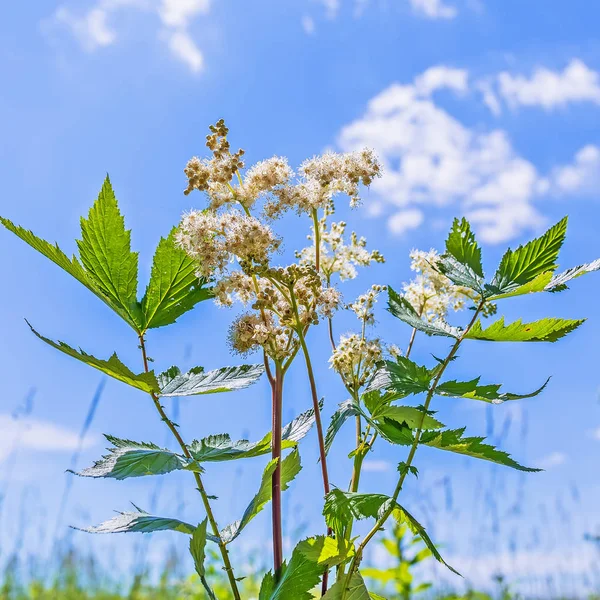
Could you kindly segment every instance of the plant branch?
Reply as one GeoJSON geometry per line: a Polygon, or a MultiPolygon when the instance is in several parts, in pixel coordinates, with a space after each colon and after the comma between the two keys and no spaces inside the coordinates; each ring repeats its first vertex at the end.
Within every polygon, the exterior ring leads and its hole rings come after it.
{"type": "MultiPolygon", "coordinates": [[[[233,594],[235,600],[241,600],[241,598],[227,548],[221,536],[220,531],[210,504],[208,496],[199,473],[195,472],[193,474],[196,482],[197,488],[201,496],[204,506],[213,534],[217,540],[224,566],[233,594]]],[[[170,420],[160,402],[160,398],[155,393],[151,393],[154,404],[162,420],[170,430],[180,447],[184,455],[189,459],[193,459],[186,444],[177,429],[177,426],[170,420]]],[[[148,359],[146,349],[144,335],[140,334],[139,339],[145,373],[149,373],[148,359]]]]}
{"type": "Polygon", "coordinates": [[[415,437],[410,449],[409,454],[389,504],[389,508],[378,518],[375,524],[358,546],[346,577],[344,589],[340,600],[345,600],[349,584],[352,576],[360,564],[365,548],[370,541],[384,525],[393,512],[405,480],[413,461],[422,435],[425,418],[436,389],[443,374],[458,350],[462,342],[474,324],[485,304],[485,300],[481,300],[472,319],[453,345],[449,353],[442,363],[428,391],[424,404],[420,423],[415,433],[415,437]]]}
{"type": "Polygon", "coordinates": [[[272,527],[274,571],[275,579],[279,578],[283,560],[282,506],[281,501],[281,467],[282,445],[282,421],[283,387],[284,372],[280,361],[277,361],[274,381],[272,385],[272,458],[278,461],[272,477],[272,527]]]}

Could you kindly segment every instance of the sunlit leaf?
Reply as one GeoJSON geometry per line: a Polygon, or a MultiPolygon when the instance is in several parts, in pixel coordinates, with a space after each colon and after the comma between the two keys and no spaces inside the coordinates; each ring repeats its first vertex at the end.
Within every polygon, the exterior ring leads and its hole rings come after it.
{"type": "Polygon", "coordinates": [[[446,253],[450,255],[460,263],[469,267],[472,272],[478,277],[483,278],[484,276],[482,265],[481,250],[476,241],[473,233],[467,220],[463,217],[461,220],[454,219],[452,227],[446,242],[446,253]]]}
{"type": "Polygon", "coordinates": [[[108,297],[113,305],[120,306],[128,316],[128,320],[137,331],[141,330],[143,323],[143,316],[137,297],[138,253],[132,252],[130,242],[131,232],[125,229],[124,219],[119,210],[117,202],[110,180],[107,176],[97,199],[90,210],[87,218],[81,218],[81,231],[82,239],[77,241],[82,264],[99,289],[108,297]]]}
{"type": "Polygon", "coordinates": [[[494,447],[488,444],[483,443],[486,438],[480,437],[462,437],[466,428],[462,428],[454,430],[447,430],[440,432],[424,432],[419,443],[435,448],[448,451],[510,467],[525,472],[537,472],[541,469],[525,467],[511,458],[509,454],[494,447]]]}
{"type": "Polygon", "coordinates": [[[386,388],[401,394],[418,394],[427,391],[431,382],[432,374],[426,367],[418,365],[406,357],[398,356],[395,361],[389,360],[385,362],[385,369],[389,378],[389,383],[386,388]]]}
{"type": "Polygon", "coordinates": [[[540,237],[535,239],[513,251],[509,249],[504,255],[491,283],[488,287],[490,296],[504,294],[530,282],[543,273],[552,272],[556,269],[558,255],[565,238],[568,218],[565,217],[540,237]]]}
{"type": "Polygon", "coordinates": [[[524,324],[520,319],[506,326],[503,317],[484,329],[479,320],[474,324],[464,338],[503,342],[554,342],[571,332],[581,325],[586,319],[571,320],[556,318],[547,318],[524,324]]]}
{"type": "Polygon", "coordinates": [[[184,522],[177,519],[153,516],[143,511],[139,510],[135,512],[123,512],[97,526],[86,528],[75,528],[88,533],[119,533],[132,532],[149,533],[157,531],[165,531],[169,530],[192,535],[196,528],[192,525],[184,522]]]}
{"type": "MultiPolygon", "coordinates": [[[[191,462],[185,457],[151,443],[139,443],[106,435],[107,440],[114,446],[109,449],[109,454],[104,456],[92,466],[75,473],[84,477],[124,479],[149,475],[161,475],[173,471],[192,467],[191,462]]],[[[196,469],[201,469],[198,465],[196,469]]]]}
{"type": "Polygon", "coordinates": [[[546,291],[555,292],[567,289],[567,283],[574,279],[590,272],[600,270],[600,259],[596,259],[595,261],[575,267],[569,269],[553,277],[545,288],[546,291]]]}
{"type": "Polygon", "coordinates": [[[51,346],[72,357],[101,371],[106,374],[133,387],[148,393],[157,392],[159,388],[156,378],[153,372],[135,374],[114,354],[107,360],[98,359],[93,356],[88,354],[81,350],[77,350],[60,341],[56,342],[41,335],[28,323],[31,329],[36,336],[51,346]]]}
{"type": "Polygon", "coordinates": [[[173,367],[158,376],[158,381],[160,385],[160,395],[169,397],[174,396],[188,396],[233,391],[246,388],[258,380],[264,371],[264,366],[259,364],[226,367],[206,372],[200,367],[195,368],[186,373],[181,373],[177,367],[173,367]]]}
{"type": "Polygon", "coordinates": [[[517,394],[505,392],[499,392],[501,384],[495,384],[479,385],[480,377],[463,383],[453,380],[441,383],[436,388],[435,393],[442,396],[472,399],[498,404],[508,401],[530,398],[536,396],[543,391],[550,379],[548,378],[544,384],[532,392],[527,394],[517,394]]]}
{"type": "Polygon", "coordinates": [[[352,400],[347,400],[340,404],[338,408],[332,416],[325,438],[325,447],[326,453],[328,453],[337,434],[349,417],[360,415],[360,411],[352,400]]]}
{"type": "Polygon", "coordinates": [[[378,409],[375,414],[370,415],[375,419],[387,418],[401,424],[406,423],[409,428],[413,429],[422,428],[426,430],[434,430],[444,428],[443,424],[419,408],[408,406],[403,406],[387,405],[378,409]]]}
{"type": "Polygon", "coordinates": [[[396,292],[390,287],[388,287],[388,293],[389,297],[387,310],[394,316],[408,324],[412,327],[429,334],[434,335],[458,338],[460,333],[458,329],[440,321],[431,323],[421,318],[407,300],[396,292]]]}
{"type": "Polygon", "coordinates": [[[211,289],[203,287],[207,281],[198,278],[195,272],[197,268],[193,260],[181,249],[175,245],[174,237],[176,229],[174,227],[169,236],[160,240],[154,256],[151,275],[142,303],[142,310],[144,314],[144,329],[156,328],[174,323],[179,317],[190,310],[199,302],[211,298],[211,289]]]}
{"type": "Polygon", "coordinates": [[[323,597],[323,600],[341,600],[346,584],[347,586],[344,598],[346,600],[371,600],[372,596],[369,594],[362,576],[356,572],[352,576],[350,582],[347,583],[345,577],[335,583],[327,592],[323,597]]]}
{"type": "Polygon", "coordinates": [[[204,519],[193,532],[189,547],[191,555],[194,561],[195,568],[200,578],[202,584],[210,600],[217,600],[213,591],[210,587],[206,579],[206,571],[204,563],[206,557],[207,527],[207,519],[204,519]]]}
{"type": "MultiPolygon", "coordinates": [[[[228,434],[212,435],[202,439],[193,441],[189,446],[189,450],[195,460],[199,462],[218,462],[259,456],[271,452],[272,433],[268,432],[259,442],[250,442],[246,440],[232,441],[228,434]]],[[[293,420],[282,429],[282,449],[293,448],[308,432],[314,422],[314,411],[310,409],[293,420]]]]}

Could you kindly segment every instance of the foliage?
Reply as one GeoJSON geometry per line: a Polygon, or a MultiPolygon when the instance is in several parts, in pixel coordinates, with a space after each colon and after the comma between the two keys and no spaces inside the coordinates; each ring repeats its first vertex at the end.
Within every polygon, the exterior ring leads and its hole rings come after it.
{"type": "Polygon", "coordinates": [[[427,588],[413,585],[412,567],[430,556],[455,573],[417,518],[398,500],[408,477],[417,476],[416,455],[422,446],[530,472],[539,470],[523,465],[479,436],[466,435],[465,428],[448,428],[437,417],[432,407],[435,398],[464,398],[496,404],[534,397],[544,390],[549,380],[527,393],[501,392],[501,384],[482,383],[476,373],[467,382],[447,377],[464,342],[555,342],[582,326],[583,319],[550,318],[506,323],[503,316],[485,327],[481,320],[495,313],[497,302],[525,294],[562,291],[577,277],[600,268],[599,260],[555,274],[567,227],[566,217],[535,240],[505,253],[492,278],[486,281],[480,247],[467,219],[454,220],[443,254],[414,252],[412,256],[417,278],[400,291],[378,284],[344,308],[357,316],[361,330],[335,340],[333,325],[335,311],[344,309],[334,276],[342,280],[356,277],[356,267],[384,261],[378,251],[366,251],[366,241],[353,233],[349,244],[343,240],[346,223],[330,223],[337,194],[344,193],[357,203],[360,183],[368,185],[381,169],[375,156],[368,150],[342,155],[330,153],[304,162],[296,179],[286,160],[274,157],[241,174],[243,150],[232,154],[223,121],[212,127],[207,143],[212,159],[192,159],[186,168],[189,189],[208,193],[210,207],[190,213],[158,243],[144,296],[138,297],[138,254],[131,249],[131,239],[108,176],[86,218],[82,218],[78,257],[69,258],[60,249],[2,217],[2,225],[83,284],[133,329],[132,342],[139,346],[142,371],[126,364],[115,354],[104,360],[32,330],[38,338],[64,354],[148,395],[158,416],[171,433],[174,449],[107,435],[109,452],[77,474],[85,477],[123,479],[187,471],[194,480],[205,515],[199,524],[149,513],[136,506],[96,526],[80,528],[91,533],[111,533],[175,531],[185,536],[204,598],[240,600],[251,592],[261,600],[367,600],[382,597],[367,588],[372,579],[384,585],[393,580],[401,599],[427,588]],[[238,299],[252,308],[234,322],[228,336],[233,349],[242,354],[259,351],[260,363],[183,371],[175,366],[157,375],[149,366],[146,336],[151,329],[172,326],[200,303],[211,298],[228,307],[238,299]],[[259,441],[235,440],[221,432],[187,442],[163,405],[173,397],[235,392],[255,384],[265,371],[271,388],[272,428],[259,441]],[[326,535],[314,535],[299,542],[284,561],[281,495],[301,473],[300,443],[315,423],[322,492],[326,535]],[[207,494],[205,464],[244,459],[264,460],[263,473],[240,519],[220,529],[216,515],[216,498],[207,494]],[[229,547],[269,503],[272,511],[273,567],[250,591],[231,562],[229,547]],[[323,408],[306,339],[310,329],[326,319],[332,351],[330,366],[350,397],[338,406],[326,431],[320,417],[323,408]],[[397,485],[387,493],[363,491],[360,481],[363,461],[379,438],[408,453],[398,461],[397,485]],[[271,258],[282,242],[271,229],[270,219],[293,208],[311,224],[310,246],[297,254],[298,262],[285,267],[274,266],[271,258]],[[285,376],[297,356],[303,357],[313,406],[285,426],[282,421],[285,376]],[[389,314],[411,328],[406,353],[369,337],[378,296],[387,290],[389,314]],[[354,421],[356,435],[349,486],[343,488],[330,485],[327,461],[339,432],[350,421],[354,421]],[[365,550],[392,517],[395,521],[394,538],[382,542],[398,563],[386,572],[361,568],[365,550]],[[441,337],[450,345],[445,356],[422,365],[409,358],[418,333],[441,337]],[[473,311],[466,324],[452,325],[445,319],[450,312],[468,306],[473,311]],[[360,538],[352,532],[355,520],[367,520],[371,528],[360,538]],[[407,551],[408,530],[414,537],[407,551]],[[217,575],[221,567],[227,586],[217,575]]]}

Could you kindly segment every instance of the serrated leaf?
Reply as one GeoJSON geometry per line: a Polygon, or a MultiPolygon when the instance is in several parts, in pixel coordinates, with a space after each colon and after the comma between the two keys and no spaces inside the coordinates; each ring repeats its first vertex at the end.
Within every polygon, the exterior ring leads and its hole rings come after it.
{"type": "Polygon", "coordinates": [[[161,238],[155,253],[152,266],[151,275],[142,303],[142,309],[144,316],[144,329],[156,328],[174,323],[179,317],[190,310],[198,303],[211,297],[211,290],[204,287],[206,280],[197,278],[195,262],[184,251],[175,245],[174,235],[177,228],[173,228],[167,238],[161,238]]]}
{"type": "Polygon", "coordinates": [[[472,399],[498,404],[508,401],[530,398],[536,396],[544,390],[550,379],[549,377],[542,386],[530,393],[526,394],[517,394],[505,392],[501,393],[500,390],[501,384],[497,384],[479,385],[479,377],[473,380],[465,382],[459,382],[455,380],[444,382],[440,384],[436,387],[435,393],[442,396],[472,399]]]}
{"type": "Polygon", "coordinates": [[[210,587],[206,579],[206,570],[204,564],[206,556],[207,528],[207,519],[204,519],[193,532],[189,547],[192,557],[194,561],[195,569],[208,596],[209,600],[217,600],[213,591],[210,587]]]}
{"type": "Polygon", "coordinates": [[[119,210],[117,201],[108,176],[107,175],[97,199],[88,214],[88,219],[81,217],[81,231],[82,239],[77,241],[82,264],[99,289],[109,298],[112,305],[119,306],[128,316],[128,322],[139,332],[143,326],[143,317],[140,305],[137,300],[138,253],[131,251],[131,231],[125,229],[124,219],[119,210]]]}
{"type": "Polygon", "coordinates": [[[454,219],[452,227],[446,242],[446,253],[450,255],[460,263],[468,267],[476,275],[481,278],[484,277],[482,265],[481,250],[476,241],[473,233],[467,220],[463,218],[460,220],[454,219]]]}
{"type": "MultiPolygon", "coordinates": [[[[76,473],[78,476],[98,478],[114,478],[120,480],[132,477],[137,477],[149,475],[161,475],[177,470],[192,468],[191,461],[185,457],[151,443],[141,443],[105,435],[106,439],[113,445],[108,454],[104,456],[92,466],[76,473]]],[[[200,470],[199,465],[195,469],[200,470]]]]}
{"type": "Polygon", "coordinates": [[[530,282],[540,275],[549,271],[553,272],[556,268],[556,263],[560,249],[564,241],[567,225],[567,216],[540,237],[535,239],[513,251],[509,249],[504,255],[489,288],[491,295],[503,294],[512,291],[521,286],[530,282]]]}
{"type": "MultiPolygon", "coordinates": [[[[278,459],[274,459],[269,462],[262,475],[260,486],[258,491],[246,509],[241,519],[226,527],[221,533],[221,537],[225,543],[229,543],[239,536],[242,531],[263,509],[266,504],[272,500],[272,476],[277,467],[278,459]]],[[[301,470],[301,464],[298,450],[296,449],[283,459],[281,466],[281,491],[287,490],[291,482],[301,470]]]]}
{"type": "Polygon", "coordinates": [[[123,512],[97,526],[86,528],[74,528],[89,533],[121,533],[132,532],[149,533],[157,531],[165,531],[169,530],[192,535],[196,528],[192,525],[184,522],[177,519],[153,516],[143,511],[139,510],[136,512],[123,512]]]}
{"type": "Polygon", "coordinates": [[[440,449],[484,460],[509,467],[526,472],[539,472],[540,469],[525,467],[520,464],[511,458],[509,454],[494,447],[488,444],[483,443],[486,438],[480,437],[462,437],[466,428],[461,428],[454,430],[447,430],[440,432],[424,432],[420,440],[421,444],[440,449]]]}
{"type": "Polygon", "coordinates": [[[323,597],[323,600],[341,600],[346,585],[347,585],[344,597],[344,600],[369,600],[372,598],[367,589],[364,581],[360,573],[355,572],[352,576],[350,582],[347,584],[345,577],[335,583],[327,592],[323,597]]]}
{"type": "Polygon", "coordinates": [[[328,453],[337,434],[348,418],[359,415],[360,413],[352,400],[348,400],[341,403],[338,408],[332,416],[331,420],[326,433],[325,440],[325,451],[328,453]]]}
{"type": "Polygon", "coordinates": [[[311,540],[324,538],[324,536],[318,536],[300,542],[294,549],[289,563],[283,563],[278,582],[270,571],[265,575],[261,584],[259,600],[312,600],[311,590],[319,583],[320,578],[324,571],[338,564],[346,558],[342,553],[321,562],[316,562],[308,557],[312,555],[312,544],[306,544],[311,540]]]}
{"type": "Polygon", "coordinates": [[[82,350],[76,350],[65,343],[60,341],[56,342],[43,336],[39,333],[27,322],[33,333],[40,339],[51,346],[72,357],[101,371],[106,374],[124,383],[148,393],[158,392],[158,384],[155,376],[153,372],[134,374],[127,366],[123,364],[115,353],[107,360],[99,359],[86,353],[82,350]]]}
{"type": "Polygon", "coordinates": [[[124,310],[120,305],[116,305],[110,297],[97,285],[95,280],[90,277],[78,259],[74,256],[70,258],[55,244],[50,243],[38,237],[30,231],[22,227],[13,224],[10,220],[0,217],[0,221],[7,229],[15,234],[33,248],[49,259],[71,275],[121,316],[125,320],[131,325],[134,325],[130,318],[129,312],[124,310]]]}
{"type": "Polygon", "coordinates": [[[421,409],[409,406],[391,406],[387,405],[378,409],[375,414],[370,415],[375,419],[387,418],[401,424],[405,422],[407,426],[412,429],[422,428],[426,430],[434,430],[443,428],[445,426],[436,419],[426,413],[421,409]]]}
{"type": "Polygon", "coordinates": [[[432,374],[426,367],[418,365],[406,357],[398,356],[395,361],[385,361],[385,369],[389,378],[389,382],[386,389],[390,390],[402,395],[418,394],[427,391],[431,382],[432,374]]]}
{"type": "Polygon", "coordinates": [[[493,294],[491,288],[488,288],[488,292],[486,295],[488,301],[492,301],[534,293],[545,291],[547,286],[552,279],[553,275],[553,271],[548,271],[538,275],[532,280],[527,283],[514,288],[509,292],[493,294]]]}
{"type": "Polygon", "coordinates": [[[160,387],[160,395],[165,397],[198,395],[214,393],[228,392],[243,389],[251,385],[258,380],[264,371],[264,366],[259,364],[243,365],[226,367],[206,372],[200,367],[195,368],[186,373],[181,373],[177,367],[173,367],[157,376],[160,387]]]}
{"type": "Polygon", "coordinates": [[[387,310],[394,316],[408,324],[412,327],[429,334],[454,338],[458,338],[460,334],[460,330],[441,321],[437,322],[428,322],[420,317],[409,302],[390,287],[388,287],[388,305],[387,310]]]}
{"type": "Polygon", "coordinates": [[[408,446],[412,445],[414,438],[411,427],[404,423],[399,423],[395,420],[383,417],[385,418],[374,421],[376,429],[384,439],[393,444],[408,446]]]}
{"type": "MultiPolygon", "coordinates": [[[[218,462],[259,456],[271,452],[272,432],[268,432],[259,442],[250,442],[246,440],[232,441],[228,434],[211,435],[198,441],[194,440],[188,447],[193,458],[200,463],[205,462],[218,462]]],[[[310,409],[293,420],[282,429],[282,449],[294,448],[297,444],[308,432],[314,422],[314,411],[310,409]]]]}
{"type": "Polygon", "coordinates": [[[557,291],[561,291],[567,288],[566,284],[570,281],[587,273],[600,270],[600,259],[596,259],[595,261],[575,267],[569,269],[553,277],[545,288],[545,291],[555,292],[557,291]]]}
{"type": "Polygon", "coordinates": [[[484,329],[479,320],[474,324],[464,337],[470,339],[475,339],[502,342],[554,342],[571,332],[581,325],[586,320],[571,320],[556,318],[547,318],[524,324],[520,319],[505,326],[504,316],[484,329]]]}
{"type": "Polygon", "coordinates": [[[390,497],[382,494],[365,494],[349,492],[334,489],[326,497],[323,513],[328,524],[335,531],[343,531],[344,524],[351,520],[369,518],[378,519],[393,506],[392,514],[398,523],[406,523],[414,534],[419,535],[435,557],[439,561],[456,574],[460,574],[444,561],[439,552],[429,537],[424,528],[410,513],[390,497]]]}
{"type": "Polygon", "coordinates": [[[483,295],[483,279],[478,276],[471,270],[469,266],[461,263],[452,256],[445,254],[437,258],[435,268],[453,283],[458,286],[469,288],[483,295]]]}

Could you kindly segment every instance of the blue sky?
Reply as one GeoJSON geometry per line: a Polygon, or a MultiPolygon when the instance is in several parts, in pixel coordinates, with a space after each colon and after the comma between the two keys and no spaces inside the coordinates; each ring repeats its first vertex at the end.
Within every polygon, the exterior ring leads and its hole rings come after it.
{"type": "MultiPolygon", "coordinates": [[[[192,155],[203,153],[207,126],[223,116],[231,128],[232,145],[246,148],[248,164],[275,154],[288,156],[292,165],[327,148],[347,150],[368,145],[380,153],[386,173],[365,195],[364,206],[354,211],[340,207],[339,215],[389,259],[341,288],[349,300],[376,281],[397,286],[410,278],[408,250],[441,246],[452,217],[467,214],[484,245],[487,270],[492,270],[506,245],[520,243],[569,213],[571,224],[561,263],[566,267],[600,257],[597,229],[600,182],[600,46],[596,33],[600,8],[584,0],[488,3],[478,0],[317,1],[89,0],[84,2],[3,4],[0,8],[1,123],[0,172],[3,183],[0,213],[73,251],[79,216],[86,212],[109,172],[140,255],[141,281],[147,277],[154,246],[187,209],[204,205],[200,194],[184,197],[183,166],[192,155]]],[[[552,375],[548,390],[537,399],[493,408],[439,402],[447,425],[468,425],[471,433],[500,435],[509,419],[511,424],[503,446],[524,462],[548,467],[545,473],[529,477],[518,515],[507,513],[522,484],[520,475],[424,451],[419,461],[423,477],[406,494],[461,568],[486,574],[502,568],[518,579],[525,573],[580,568],[565,564],[565,556],[578,554],[584,566],[592,563],[591,549],[582,542],[583,533],[598,527],[600,423],[596,348],[600,327],[596,298],[600,281],[592,275],[574,283],[570,293],[506,301],[500,310],[510,318],[590,317],[581,330],[555,345],[475,345],[465,347],[452,375],[505,383],[512,391],[528,391],[552,375]],[[449,505],[441,480],[451,471],[455,504],[449,505]],[[482,501],[477,494],[495,480],[497,494],[482,501]],[[491,529],[494,502],[499,503],[498,534],[491,529]],[[568,508],[568,524],[561,516],[560,506],[568,508]],[[518,549],[510,547],[518,527],[518,549]]],[[[0,441],[0,478],[12,473],[1,527],[10,533],[24,490],[35,499],[32,519],[54,519],[72,452],[100,376],[43,345],[26,329],[25,316],[43,333],[104,357],[115,351],[132,366],[140,366],[136,340],[119,320],[77,283],[5,232],[0,238],[4,292],[0,298],[0,356],[5,386],[0,411],[4,441],[0,441]],[[32,386],[36,388],[31,415],[16,422],[12,416],[32,386]],[[24,430],[13,470],[13,437],[24,430]]],[[[230,355],[223,337],[235,313],[205,303],[171,329],[153,332],[148,345],[158,367],[203,365],[211,369],[238,360],[230,355]]],[[[181,402],[180,420],[188,438],[226,430],[234,436],[260,436],[269,428],[268,385],[263,383],[238,394],[181,402]]],[[[79,462],[82,467],[102,452],[102,432],[162,443],[167,436],[142,395],[108,381],[79,462]]],[[[156,482],[145,479],[126,483],[74,480],[67,522],[81,525],[102,520],[131,501],[147,506],[156,482]]],[[[220,521],[237,518],[253,492],[249,486],[262,464],[231,465],[210,483],[221,497],[220,521]]],[[[288,500],[291,522],[319,524],[313,508],[302,501],[317,475],[313,437],[303,447],[305,473],[288,500]]],[[[188,481],[176,479],[176,489],[166,479],[157,509],[202,518],[188,481]]],[[[381,447],[371,459],[364,487],[384,492],[392,487],[397,450],[381,447]]],[[[330,413],[345,396],[326,370],[327,346],[324,331],[313,331],[311,344],[322,365],[317,381],[330,413]]],[[[303,370],[291,373],[286,414],[290,418],[310,403],[303,370]]],[[[284,261],[303,245],[308,224],[289,218],[277,225],[286,238],[284,261]]],[[[380,310],[377,334],[405,346],[409,331],[380,310]]],[[[414,357],[425,362],[444,342],[420,339],[414,357]]],[[[342,458],[332,466],[334,482],[345,486],[349,464],[342,458]]],[[[263,538],[268,522],[263,518],[242,541],[250,546],[263,538]]],[[[113,542],[75,535],[76,542],[98,550],[113,542]]],[[[354,324],[342,321],[340,332],[354,324]]]]}

